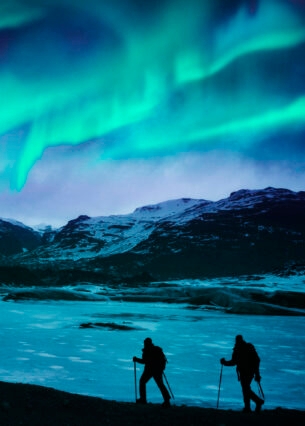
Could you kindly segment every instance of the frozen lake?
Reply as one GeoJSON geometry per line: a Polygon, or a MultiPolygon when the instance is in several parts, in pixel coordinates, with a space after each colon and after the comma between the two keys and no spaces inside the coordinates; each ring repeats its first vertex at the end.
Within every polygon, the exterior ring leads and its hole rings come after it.
{"type": "MultiPolygon", "coordinates": [[[[238,315],[200,309],[192,309],[182,304],[123,302],[115,301],[35,301],[9,302],[0,301],[1,336],[0,359],[0,380],[5,381],[37,384],[76,393],[123,401],[135,401],[133,355],[140,356],[144,338],[151,337],[155,344],[163,348],[169,362],[166,369],[166,375],[175,396],[174,403],[216,408],[220,369],[220,357],[230,358],[236,334],[242,334],[246,340],[254,343],[261,358],[262,385],[266,398],[265,409],[279,407],[305,409],[305,317],[286,316],[238,315]],[[79,328],[81,323],[113,323],[130,327],[131,330],[114,330],[102,328],[79,328]]],[[[224,368],[220,398],[220,408],[242,409],[241,387],[236,378],[235,368],[224,368]]],[[[153,381],[148,384],[148,401],[161,402],[161,396],[153,381]]],[[[137,381],[141,375],[142,366],[137,366],[137,381]]],[[[253,389],[257,392],[257,386],[254,382],[253,389]]]]}

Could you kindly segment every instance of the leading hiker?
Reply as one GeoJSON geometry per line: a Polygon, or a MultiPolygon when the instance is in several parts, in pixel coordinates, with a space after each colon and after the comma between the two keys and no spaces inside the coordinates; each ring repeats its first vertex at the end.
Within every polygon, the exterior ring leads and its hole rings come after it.
{"type": "Polygon", "coordinates": [[[260,359],[253,345],[244,341],[243,337],[240,335],[236,335],[235,343],[231,360],[226,361],[223,357],[220,361],[223,366],[236,366],[238,378],[241,384],[244,402],[245,405],[243,411],[246,412],[251,412],[250,400],[254,401],[256,405],[255,412],[260,412],[263,404],[264,400],[254,393],[251,388],[251,383],[254,378],[259,384],[261,379],[259,369],[260,359]]]}
{"type": "Polygon", "coordinates": [[[166,358],[161,348],[153,344],[152,339],[148,337],[144,341],[144,347],[142,350],[142,358],[133,357],[133,362],[137,362],[145,365],[144,370],[140,379],[140,398],[135,402],[145,404],[147,403],[146,396],[146,383],[152,378],[154,379],[162,394],[164,401],[162,405],[165,407],[170,407],[170,395],[163,381],[163,372],[165,368],[166,364],[166,358]]]}

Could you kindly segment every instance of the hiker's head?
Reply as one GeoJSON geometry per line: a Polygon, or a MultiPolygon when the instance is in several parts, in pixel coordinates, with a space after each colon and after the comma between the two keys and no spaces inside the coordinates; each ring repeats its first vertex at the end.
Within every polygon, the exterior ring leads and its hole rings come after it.
{"type": "Polygon", "coordinates": [[[152,346],[152,339],[148,337],[148,339],[147,337],[144,341],[144,346],[147,347],[152,346]]]}
{"type": "Polygon", "coordinates": [[[241,335],[237,335],[235,339],[236,346],[237,345],[239,345],[243,343],[244,341],[243,336],[241,335]]]}

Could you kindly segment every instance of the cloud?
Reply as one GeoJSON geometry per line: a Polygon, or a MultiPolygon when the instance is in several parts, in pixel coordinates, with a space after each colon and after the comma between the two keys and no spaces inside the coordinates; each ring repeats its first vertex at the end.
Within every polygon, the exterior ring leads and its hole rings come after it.
{"type": "Polygon", "coordinates": [[[238,154],[219,151],[212,151],[208,153],[183,153],[178,156],[152,158],[148,160],[136,159],[126,161],[114,160],[103,163],[95,161],[94,156],[82,162],[81,153],[69,156],[63,163],[59,162],[55,151],[51,150],[41,160],[36,163],[22,192],[13,194],[8,192],[0,194],[1,216],[13,217],[29,225],[34,225],[42,222],[58,226],[81,214],[92,216],[129,213],[138,207],[171,199],[186,197],[215,200],[227,197],[231,192],[243,188],[255,189],[269,186],[286,187],[301,191],[305,176],[305,165],[301,163],[298,173],[286,162],[262,162],[246,159],[238,154]]]}

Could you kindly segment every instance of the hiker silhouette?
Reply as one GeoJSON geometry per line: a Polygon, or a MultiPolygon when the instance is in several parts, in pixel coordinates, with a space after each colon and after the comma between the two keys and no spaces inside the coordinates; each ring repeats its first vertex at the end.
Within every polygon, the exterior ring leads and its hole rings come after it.
{"type": "Polygon", "coordinates": [[[152,339],[148,337],[144,341],[144,347],[142,350],[142,358],[133,357],[133,361],[145,365],[144,370],[139,381],[140,397],[136,402],[138,403],[147,404],[146,393],[146,385],[148,381],[152,378],[154,379],[157,385],[160,390],[163,397],[164,401],[162,405],[166,407],[170,406],[170,395],[163,381],[163,372],[165,368],[166,364],[166,358],[161,348],[153,344],[152,339]]]}
{"type": "Polygon", "coordinates": [[[237,335],[235,339],[235,346],[234,346],[231,360],[226,360],[221,357],[220,363],[225,366],[236,366],[237,376],[242,388],[244,403],[244,412],[251,412],[250,400],[254,401],[256,405],[255,411],[259,413],[264,402],[264,400],[254,393],[251,388],[251,383],[254,378],[259,384],[261,379],[259,368],[260,360],[254,346],[250,343],[245,342],[241,335],[237,335]]]}

